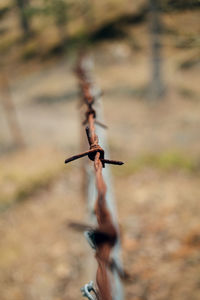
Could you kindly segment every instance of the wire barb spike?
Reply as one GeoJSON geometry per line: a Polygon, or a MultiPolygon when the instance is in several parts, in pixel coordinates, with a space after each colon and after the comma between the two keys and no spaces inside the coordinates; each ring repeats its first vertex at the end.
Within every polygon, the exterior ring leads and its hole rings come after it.
{"type": "Polygon", "coordinates": [[[92,290],[96,296],[97,295],[95,290],[93,286],[93,281],[88,282],[90,283],[83,285],[85,286],[81,288],[81,290],[83,297],[86,297],[90,300],[94,300],[98,299],[96,297],[94,298],[90,293],[92,290]]]}
{"type": "Polygon", "coordinates": [[[89,159],[93,161],[95,160],[95,157],[98,151],[100,154],[100,160],[102,164],[103,167],[105,167],[105,164],[119,165],[123,165],[124,164],[122,161],[118,161],[114,160],[104,159],[104,150],[100,147],[98,143],[96,143],[92,144],[90,132],[88,125],[86,128],[86,133],[88,141],[90,148],[88,151],[75,155],[65,160],[65,163],[68,163],[72,161],[76,160],[85,156],[88,156],[89,159]]]}

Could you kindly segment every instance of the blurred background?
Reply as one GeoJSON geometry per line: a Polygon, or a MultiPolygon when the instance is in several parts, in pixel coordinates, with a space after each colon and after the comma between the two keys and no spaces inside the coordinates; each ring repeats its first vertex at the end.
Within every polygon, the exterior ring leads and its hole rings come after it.
{"type": "Polygon", "coordinates": [[[124,166],[112,168],[115,193],[121,230],[124,267],[131,277],[123,283],[127,300],[161,300],[168,299],[179,300],[200,300],[200,176],[200,86],[199,82],[200,60],[200,2],[196,0],[91,0],[0,0],[0,284],[1,300],[73,300],[81,298],[80,288],[91,279],[86,268],[93,258],[93,253],[81,233],[72,231],[67,225],[69,221],[86,221],[86,204],[81,184],[80,161],[64,166],[64,159],[80,151],[80,137],[85,135],[80,120],[78,83],[74,71],[79,53],[83,51],[93,57],[95,78],[103,93],[104,118],[109,128],[107,134],[112,158],[126,161],[124,166]]]}

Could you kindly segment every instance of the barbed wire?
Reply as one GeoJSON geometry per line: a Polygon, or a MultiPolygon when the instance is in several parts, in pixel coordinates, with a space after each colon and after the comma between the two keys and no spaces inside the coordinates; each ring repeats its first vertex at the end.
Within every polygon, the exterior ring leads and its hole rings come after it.
{"type": "Polygon", "coordinates": [[[101,94],[101,93],[95,95],[94,91],[92,89],[92,79],[84,63],[84,57],[82,56],[79,61],[76,69],[76,73],[78,78],[82,99],[86,106],[85,119],[82,125],[86,125],[86,134],[89,145],[89,150],[71,157],[65,160],[65,164],[85,156],[94,162],[94,166],[96,182],[97,198],[94,209],[98,225],[95,229],[90,229],[86,234],[91,246],[95,249],[96,253],[95,255],[98,265],[96,276],[97,290],[96,292],[92,283],[87,284],[81,290],[85,296],[92,300],[95,299],[90,295],[90,291],[95,292],[96,298],[99,300],[114,300],[113,294],[112,273],[114,268],[118,271],[122,272],[120,268],[117,268],[117,264],[111,257],[111,253],[119,239],[118,229],[113,221],[111,212],[109,210],[106,203],[106,194],[107,188],[102,175],[102,168],[105,168],[105,164],[122,165],[124,162],[115,160],[105,159],[104,149],[99,144],[98,137],[95,128],[95,124],[96,124],[106,129],[107,126],[96,120],[96,111],[93,106],[95,102],[101,94]]]}

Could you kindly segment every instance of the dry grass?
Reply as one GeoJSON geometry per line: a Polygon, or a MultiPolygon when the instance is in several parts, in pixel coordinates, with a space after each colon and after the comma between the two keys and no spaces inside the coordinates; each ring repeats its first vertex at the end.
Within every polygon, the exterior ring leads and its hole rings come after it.
{"type": "Polygon", "coordinates": [[[37,149],[25,150],[11,156],[2,158],[0,162],[1,167],[0,172],[0,187],[1,191],[0,200],[0,208],[1,210],[9,206],[15,202],[23,200],[30,195],[35,192],[39,189],[47,186],[51,183],[53,179],[57,178],[58,176],[64,168],[63,158],[62,158],[60,153],[51,149],[46,149],[37,149]]]}
{"type": "Polygon", "coordinates": [[[164,172],[169,172],[167,171],[173,172],[182,171],[196,174],[195,173],[199,172],[199,158],[196,158],[184,155],[183,153],[176,151],[171,151],[169,152],[165,152],[157,154],[152,154],[148,153],[148,154],[135,157],[127,161],[123,168],[113,168],[114,174],[120,176],[127,176],[138,172],[144,169],[151,168],[156,170],[160,170],[164,172]]]}

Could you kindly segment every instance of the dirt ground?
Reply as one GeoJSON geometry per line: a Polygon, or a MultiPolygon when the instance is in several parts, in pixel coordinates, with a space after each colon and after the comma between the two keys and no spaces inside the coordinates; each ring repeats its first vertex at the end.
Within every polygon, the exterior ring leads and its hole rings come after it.
{"type": "MultiPolygon", "coordinates": [[[[148,67],[149,63],[147,53],[138,51],[134,52],[127,44],[117,42],[110,44],[106,44],[93,53],[95,64],[95,76],[99,85],[104,92],[103,103],[106,123],[109,127],[107,133],[112,157],[126,162],[119,171],[113,168],[114,186],[122,238],[123,259],[125,268],[130,275],[130,279],[124,282],[125,299],[134,300],[164,300],[168,299],[179,300],[200,300],[200,228],[199,215],[200,211],[199,168],[200,138],[200,89],[198,80],[199,66],[183,72],[177,67],[185,52],[178,51],[171,54],[170,50],[166,51],[163,69],[167,88],[166,97],[158,102],[150,102],[142,95],[149,78],[148,67]],[[154,164],[150,159],[146,160],[152,154],[156,157],[167,156],[170,161],[154,164]],[[133,164],[135,160],[139,161],[136,170],[133,164]],[[196,165],[191,167],[193,159],[196,165]]],[[[0,274],[1,300],[70,300],[81,299],[80,288],[91,279],[87,270],[89,265],[93,260],[93,253],[82,235],[67,228],[68,221],[86,221],[86,207],[82,193],[81,185],[80,162],[75,162],[71,167],[67,167],[46,186],[39,188],[25,197],[24,201],[16,202],[0,214],[0,274]]],[[[80,152],[80,135],[84,134],[80,126],[78,105],[78,91],[71,65],[66,58],[57,63],[45,68],[21,79],[11,79],[11,94],[16,107],[19,122],[28,152],[33,149],[36,153],[40,147],[55,148],[64,160],[67,156],[80,152]]],[[[1,160],[7,163],[11,154],[5,152],[12,139],[1,106],[0,139],[3,151],[1,160]]],[[[40,153],[37,159],[42,162],[43,158],[40,153]]],[[[51,159],[56,162],[56,155],[51,159]]],[[[30,160],[30,165],[35,163],[30,160]]]]}

